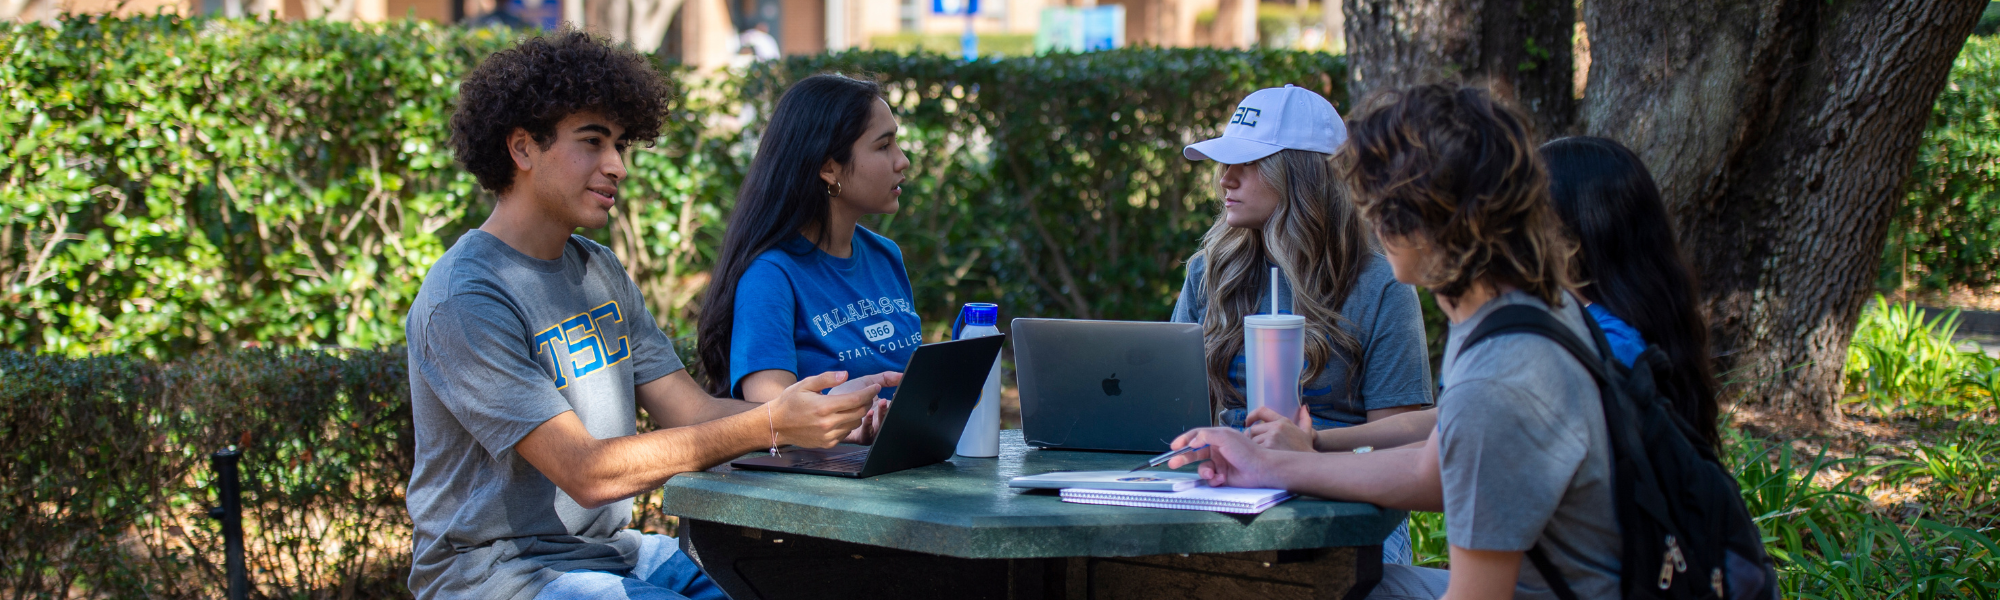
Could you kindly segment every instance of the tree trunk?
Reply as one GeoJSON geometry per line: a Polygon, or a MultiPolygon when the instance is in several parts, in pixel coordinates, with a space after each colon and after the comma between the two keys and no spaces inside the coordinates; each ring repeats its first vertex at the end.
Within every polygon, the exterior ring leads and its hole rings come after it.
{"type": "Polygon", "coordinates": [[[1814,425],[1835,419],[1847,346],[1877,269],[1887,227],[1936,96],[1985,3],[1963,0],[1584,0],[1582,19],[1589,37],[1587,82],[1582,100],[1572,101],[1574,13],[1564,0],[1346,0],[1351,95],[1440,80],[1490,77],[1497,92],[1534,112],[1545,133],[1580,131],[1621,141],[1645,158],[1676,218],[1681,242],[1702,279],[1720,373],[1730,382],[1724,399],[1763,404],[1814,425]]]}
{"type": "Polygon", "coordinates": [[[1643,0],[1592,0],[1583,10],[1593,55],[1580,117],[1583,131],[1623,142],[1646,160],[1678,222],[1680,239],[1702,280],[1719,360],[1717,370],[1733,383],[1725,396],[1762,404],[1813,425],[1836,419],[1846,348],[1878,267],[1888,220],[1897,203],[1930,109],[1984,3],[1955,0],[1827,0],[1702,1],[1686,6],[1643,0]]]}
{"type": "Polygon", "coordinates": [[[1574,0],[1345,0],[1345,37],[1349,60],[1349,97],[1358,102],[1371,91],[1444,81],[1485,82],[1501,96],[1512,100],[1535,115],[1537,130],[1551,134],[1567,131],[1575,113],[1572,44],[1576,20],[1574,0]]]}

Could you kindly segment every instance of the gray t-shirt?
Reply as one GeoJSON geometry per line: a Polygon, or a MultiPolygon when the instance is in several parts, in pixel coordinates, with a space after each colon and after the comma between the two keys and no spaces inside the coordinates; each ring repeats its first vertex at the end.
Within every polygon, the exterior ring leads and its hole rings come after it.
{"type": "MultiPolygon", "coordinates": [[[[1621,540],[1614,510],[1609,448],[1598,385],[1586,369],[1556,343],[1535,334],[1513,333],[1490,338],[1460,354],[1464,340],[1487,316],[1503,306],[1521,304],[1547,309],[1546,304],[1529,294],[1515,290],[1488,302],[1465,321],[1451,326],[1442,371],[1443,390],[1438,399],[1439,452],[1448,542],[1473,550],[1526,551],[1539,542],[1580,598],[1617,598],[1621,540]]],[[[1530,561],[1523,559],[1515,599],[1555,599],[1530,561]]],[[[1571,296],[1554,314],[1582,340],[1592,340],[1580,302],[1571,296]]]]}
{"type": "Polygon", "coordinates": [[[645,307],[638,289],[608,248],[573,235],[558,260],[542,260],[523,254],[486,232],[469,231],[430,269],[407,318],[407,341],[417,457],[406,500],[414,524],[413,565],[408,587],[420,598],[530,599],[550,580],[571,569],[626,570],[635,566],[640,534],[629,529],[631,500],[585,510],[516,452],[513,446],[543,422],[573,410],[593,437],[605,439],[636,434],[635,387],[682,369],[681,362],[645,307]]]}
{"type": "MultiPolygon", "coordinates": [[[[1360,380],[1349,386],[1346,357],[1331,361],[1303,389],[1302,398],[1316,417],[1351,424],[1366,423],[1368,410],[1431,404],[1432,387],[1427,346],[1419,300],[1414,287],[1395,281],[1393,270],[1382,256],[1370,254],[1364,261],[1353,289],[1337,309],[1345,318],[1342,327],[1357,339],[1362,349],[1360,380]]],[[[1171,317],[1172,322],[1201,323],[1206,312],[1205,255],[1197,254],[1188,261],[1188,273],[1171,317]]],[[[1229,374],[1230,384],[1240,391],[1245,389],[1245,356],[1239,351],[1233,358],[1229,374]]],[[[1293,288],[1281,273],[1279,277],[1279,307],[1282,312],[1292,312],[1293,288]]],[[[1223,400],[1223,409],[1244,407],[1241,396],[1223,400]]],[[[1262,290],[1256,305],[1269,306],[1271,293],[1262,290]]],[[[1259,289],[1268,290],[1268,282],[1259,289]]]]}

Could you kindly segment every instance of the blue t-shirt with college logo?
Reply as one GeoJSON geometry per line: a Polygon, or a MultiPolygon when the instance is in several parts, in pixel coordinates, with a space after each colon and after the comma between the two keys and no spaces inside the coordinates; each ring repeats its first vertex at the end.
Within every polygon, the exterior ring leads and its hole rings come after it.
{"type": "MultiPolygon", "coordinates": [[[[848,371],[850,378],[903,369],[922,339],[921,324],[913,302],[912,288],[898,247],[889,239],[856,225],[849,258],[832,257],[798,234],[759,255],[742,276],[736,289],[730,351],[730,394],[742,397],[741,379],[762,370],[784,370],[801,378],[829,371],[848,371]]],[[[880,396],[891,397],[894,389],[884,389],[880,396]]]]}

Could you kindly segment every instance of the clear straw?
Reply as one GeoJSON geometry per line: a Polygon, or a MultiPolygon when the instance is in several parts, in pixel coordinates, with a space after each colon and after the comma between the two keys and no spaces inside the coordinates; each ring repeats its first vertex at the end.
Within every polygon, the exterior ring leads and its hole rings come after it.
{"type": "Polygon", "coordinates": [[[1278,284],[1279,270],[1276,266],[1271,269],[1271,314],[1275,315],[1279,314],[1278,303],[1278,284]]]}

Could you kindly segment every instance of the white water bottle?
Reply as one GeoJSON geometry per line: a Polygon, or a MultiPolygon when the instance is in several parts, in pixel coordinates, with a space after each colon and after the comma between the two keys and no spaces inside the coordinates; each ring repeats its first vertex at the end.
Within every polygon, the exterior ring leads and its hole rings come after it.
{"type": "MultiPolygon", "coordinates": [[[[980,458],[996,457],[999,452],[1000,406],[1000,363],[997,356],[983,387],[980,399],[970,415],[956,449],[956,455],[980,458]]],[[[955,332],[954,339],[968,339],[1002,334],[997,328],[998,305],[989,303],[969,303],[963,306],[960,317],[964,326],[955,332]]]]}

